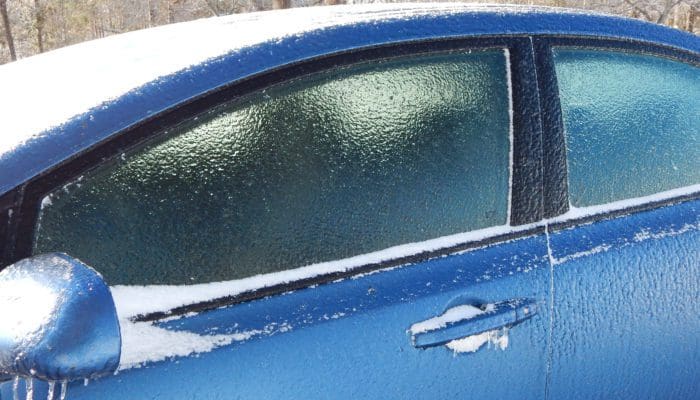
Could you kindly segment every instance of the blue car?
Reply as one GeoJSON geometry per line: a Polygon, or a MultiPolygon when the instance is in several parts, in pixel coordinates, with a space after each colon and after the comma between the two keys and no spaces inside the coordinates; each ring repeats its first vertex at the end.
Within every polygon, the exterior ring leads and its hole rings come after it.
{"type": "Polygon", "coordinates": [[[700,37],[673,29],[619,17],[545,8],[445,4],[307,8],[203,20],[125,34],[62,49],[0,67],[0,268],[0,399],[613,399],[698,399],[700,395],[700,37]]]}

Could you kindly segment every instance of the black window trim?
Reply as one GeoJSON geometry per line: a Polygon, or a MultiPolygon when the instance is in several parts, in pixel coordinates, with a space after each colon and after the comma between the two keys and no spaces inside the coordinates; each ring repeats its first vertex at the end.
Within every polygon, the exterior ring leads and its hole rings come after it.
{"type": "Polygon", "coordinates": [[[12,229],[16,224],[18,213],[18,209],[22,199],[22,189],[21,187],[0,196],[0,270],[4,266],[9,264],[13,261],[11,255],[12,244],[14,244],[16,231],[12,229]]]}
{"type": "Polygon", "coordinates": [[[544,219],[555,219],[547,228],[553,232],[581,225],[690,201],[700,199],[700,192],[693,192],[663,199],[584,216],[567,219],[561,219],[570,207],[568,192],[568,169],[563,122],[556,74],[554,68],[552,47],[575,47],[589,49],[614,50],[631,52],[666,58],[691,64],[700,68],[700,55],[681,49],[647,42],[618,39],[569,36],[537,35],[533,37],[533,45],[542,113],[543,135],[543,161],[545,168],[543,173],[544,199],[544,219]]]}

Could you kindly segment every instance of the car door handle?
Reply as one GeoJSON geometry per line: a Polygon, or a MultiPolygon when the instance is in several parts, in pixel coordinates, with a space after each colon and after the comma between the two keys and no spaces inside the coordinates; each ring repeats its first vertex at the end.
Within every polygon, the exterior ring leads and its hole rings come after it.
{"type": "Polygon", "coordinates": [[[495,303],[482,305],[478,307],[473,305],[462,305],[450,308],[441,315],[413,324],[408,331],[411,335],[412,344],[418,348],[425,348],[442,345],[451,341],[478,334],[492,330],[512,326],[530,318],[537,312],[537,305],[535,300],[520,298],[495,303]]]}

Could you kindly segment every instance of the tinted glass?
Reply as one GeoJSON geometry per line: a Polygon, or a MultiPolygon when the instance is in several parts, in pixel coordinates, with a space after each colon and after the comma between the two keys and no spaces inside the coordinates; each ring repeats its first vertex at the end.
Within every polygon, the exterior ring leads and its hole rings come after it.
{"type": "Polygon", "coordinates": [[[413,57],[356,65],[300,79],[258,93],[173,129],[164,139],[119,158],[113,163],[50,195],[44,202],[34,252],[64,251],[102,271],[110,284],[175,284],[229,280],[357,255],[397,245],[506,223],[509,173],[509,98],[504,51],[492,51],[413,57]]]}
{"type": "Polygon", "coordinates": [[[570,201],[573,206],[587,206],[648,195],[658,192],[700,183],[700,69],[689,64],[649,55],[608,51],[559,48],[554,53],[567,144],[569,175],[570,201]]]}

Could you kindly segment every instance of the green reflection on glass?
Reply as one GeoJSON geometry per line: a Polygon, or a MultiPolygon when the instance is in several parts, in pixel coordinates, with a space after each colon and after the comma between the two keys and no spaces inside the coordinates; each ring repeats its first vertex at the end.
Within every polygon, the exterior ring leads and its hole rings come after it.
{"type": "Polygon", "coordinates": [[[75,185],[52,194],[52,204],[43,209],[34,252],[61,250],[90,264],[104,274],[110,284],[178,284],[237,279],[370,252],[401,244],[507,223],[509,124],[505,58],[502,50],[395,59],[356,65],[299,79],[258,93],[174,129],[167,138],[127,155],[114,164],[94,172],[75,185]]]}

